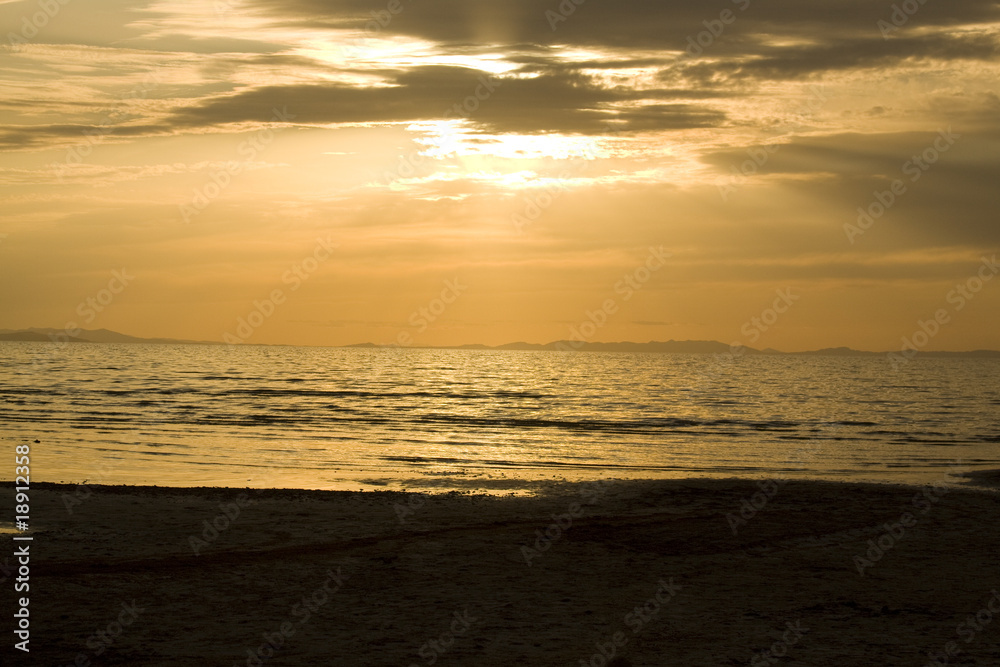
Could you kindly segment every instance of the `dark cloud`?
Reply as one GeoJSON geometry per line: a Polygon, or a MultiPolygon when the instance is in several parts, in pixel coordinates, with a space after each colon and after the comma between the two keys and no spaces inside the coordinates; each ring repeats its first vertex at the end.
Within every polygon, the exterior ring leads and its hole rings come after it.
{"type": "Polygon", "coordinates": [[[0,130],[0,145],[10,149],[34,148],[55,143],[70,143],[89,144],[119,136],[135,137],[169,133],[169,128],[155,125],[86,125],[67,124],[63,125],[45,125],[10,127],[0,130]]]}
{"type": "MultiPolygon", "coordinates": [[[[400,11],[393,15],[388,10],[396,5],[389,0],[296,0],[278,5],[262,0],[253,0],[259,9],[287,21],[290,17],[303,26],[366,29],[382,34],[401,34],[449,44],[553,44],[678,50],[688,47],[687,38],[705,29],[704,22],[717,20],[725,9],[735,17],[712,46],[725,49],[726,42],[774,35],[842,38],[848,36],[881,35],[876,21],[891,19],[892,3],[873,3],[868,0],[826,0],[822,2],[803,2],[799,0],[738,0],[709,3],[698,0],[674,0],[668,3],[645,0],[588,0],[578,5],[568,0],[561,5],[576,9],[560,12],[560,0],[508,0],[500,4],[494,0],[399,0],[400,11]],[[551,11],[565,20],[555,20],[551,11]]],[[[1000,6],[993,0],[954,0],[948,3],[926,2],[897,34],[912,26],[947,28],[959,25],[994,22],[1000,19],[1000,6]]]]}
{"type": "MultiPolygon", "coordinates": [[[[202,86],[197,101],[187,101],[166,123],[181,130],[272,119],[275,108],[288,110],[298,122],[309,124],[401,122],[442,119],[450,114],[466,117],[483,132],[606,134],[610,130],[632,132],[717,127],[727,123],[727,115],[710,100],[757,94],[763,81],[819,78],[822,74],[929,61],[995,60],[1000,53],[1000,42],[988,31],[950,31],[955,26],[1000,21],[1000,4],[994,0],[956,0],[951,3],[927,3],[901,28],[884,40],[876,21],[890,18],[893,6],[855,0],[803,3],[798,0],[735,0],[707,4],[694,0],[655,3],[644,0],[588,0],[578,5],[571,0],[511,0],[502,4],[484,0],[293,0],[280,6],[253,0],[256,12],[273,18],[274,25],[363,30],[382,36],[402,35],[432,40],[452,55],[498,50],[519,68],[484,99],[469,97],[481,91],[483,72],[461,67],[428,66],[402,70],[362,70],[365,75],[382,77],[387,85],[365,87],[334,82],[260,86],[237,91],[202,86]],[[592,71],[623,68],[659,69],[662,89],[638,91],[627,77],[591,77],[592,71]],[[567,47],[611,49],[609,57],[599,60],[591,56],[569,60],[567,47]],[[677,55],[697,43],[702,38],[697,56],[677,55]]],[[[247,39],[245,44],[231,43],[232,57],[206,60],[201,72],[210,82],[232,81],[234,73],[243,67],[316,72],[333,66],[299,55],[274,53],[281,45],[247,39]]],[[[19,128],[0,133],[0,141],[9,146],[31,145],[60,134],[59,128],[19,128]]]]}
{"type": "Polygon", "coordinates": [[[888,133],[844,133],[819,137],[794,137],[786,143],[712,152],[702,157],[704,161],[718,168],[724,182],[751,189],[759,177],[787,178],[784,186],[800,195],[800,200],[842,211],[842,224],[855,224],[861,209],[886,207],[884,214],[875,216],[873,233],[866,235],[866,243],[888,242],[890,247],[903,248],[948,245],[996,247],[1000,244],[1000,227],[996,223],[995,183],[1000,182],[1000,131],[967,131],[962,126],[942,126],[939,131],[888,133]],[[749,164],[750,179],[733,178],[733,168],[739,169],[749,164]],[[763,164],[752,165],[755,154],[763,164]]]}
{"type": "Polygon", "coordinates": [[[727,171],[734,165],[739,165],[764,150],[768,153],[768,159],[754,170],[759,174],[809,174],[876,175],[898,172],[908,156],[932,143],[937,134],[920,132],[901,132],[875,134],[843,133],[818,137],[793,137],[789,140],[780,139],[770,144],[709,152],[701,157],[703,161],[727,171]]]}
{"type": "Polygon", "coordinates": [[[889,40],[878,38],[832,40],[825,44],[776,48],[761,46],[753,57],[730,60],[712,64],[711,68],[717,73],[720,69],[730,72],[734,76],[746,76],[762,79],[795,79],[825,72],[857,69],[886,68],[911,62],[915,64],[929,60],[994,60],[1000,53],[1000,43],[995,36],[981,34],[961,35],[931,34],[917,37],[905,37],[889,40]]]}
{"type": "Polygon", "coordinates": [[[834,174],[852,177],[898,175],[907,163],[937,143],[948,147],[945,154],[951,154],[951,147],[967,142],[967,135],[959,132],[960,128],[942,126],[938,131],[928,132],[866,133],[843,133],[814,137],[796,137],[771,144],[709,152],[702,157],[703,161],[725,171],[751,158],[752,153],[768,152],[769,156],[755,171],[760,175],[771,174],[801,175],[806,174],[834,174]],[[952,143],[938,139],[946,136],[952,143]]]}
{"type": "Polygon", "coordinates": [[[495,78],[485,72],[462,67],[430,66],[416,68],[396,74],[391,86],[357,87],[343,84],[301,85],[260,87],[229,96],[216,98],[179,112],[170,122],[183,127],[191,127],[271,119],[274,108],[287,109],[297,123],[309,124],[418,121],[448,118],[467,118],[485,131],[530,133],[559,132],[590,134],[608,133],[609,127],[626,132],[718,126],[725,121],[725,114],[709,107],[688,103],[662,103],[667,99],[690,97],[686,91],[655,90],[646,92],[623,87],[606,88],[579,72],[558,72],[527,78],[495,78]]]}

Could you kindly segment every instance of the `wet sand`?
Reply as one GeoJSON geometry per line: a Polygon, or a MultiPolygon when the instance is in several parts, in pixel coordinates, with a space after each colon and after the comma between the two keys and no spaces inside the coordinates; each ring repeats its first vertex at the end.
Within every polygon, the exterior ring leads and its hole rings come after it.
{"type": "MultiPolygon", "coordinates": [[[[930,654],[954,653],[942,665],[1000,665],[1000,612],[1000,556],[1000,495],[990,490],[793,481],[780,484],[738,480],[553,483],[535,497],[456,494],[425,496],[400,493],[31,485],[31,653],[11,651],[10,619],[4,623],[3,665],[485,665],[605,665],[612,653],[636,667],[679,665],[926,665],[930,654]]],[[[3,618],[13,614],[12,576],[1,570],[3,618]]],[[[4,535],[0,563],[13,565],[12,536],[4,535]]],[[[13,507],[11,484],[2,486],[5,506],[13,507]]]]}

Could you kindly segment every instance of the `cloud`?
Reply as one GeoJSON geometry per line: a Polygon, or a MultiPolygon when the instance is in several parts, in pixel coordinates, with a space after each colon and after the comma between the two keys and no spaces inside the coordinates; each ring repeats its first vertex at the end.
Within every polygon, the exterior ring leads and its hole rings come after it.
{"type": "MultiPolygon", "coordinates": [[[[278,6],[263,0],[252,0],[250,5],[283,21],[293,20],[303,27],[366,30],[376,28],[378,34],[404,35],[444,44],[474,44],[487,45],[548,44],[635,49],[647,48],[682,51],[688,47],[688,37],[706,29],[704,23],[718,20],[722,10],[729,10],[734,17],[714,46],[724,50],[762,42],[766,36],[806,36],[811,39],[868,33],[881,39],[877,21],[891,18],[891,3],[872,3],[867,0],[830,0],[820,3],[803,3],[799,0],[741,0],[709,6],[699,0],[676,0],[666,3],[637,0],[573,3],[576,10],[560,12],[560,0],[509,0],[501,4],[486,0],[439,0],[401,1],[401,12],[390,16],[385,0],[293,0],[278,6]],[[566,20],[550,20],[552,11],[566,20]]],[[[977,23],[988,23],[1000,20],[1000,7],[992,0],[957,0],[947,3],[925,3],[911,22],[923,28],[949,28],[977,23]]]]}
{"type": "Polygon", "coordinates": [[[600,134],[609,132],[608,121],[621,131],[668,130],[717,126],[725,121],[725,113],[704,105],[688,103],[644,103],[673,95],[684,95],[683,91],[645,91],[601,86],[592,78],[578,72],[559,72],[530,78],[494,77],[487,72],[462,67],[424,66],[397,73],[389,86],[361,87],[338,83],[256,87],[233,95],[214,98],[176,113],[168,122],[187,128],[270,119],[274,108],[287,108],[297,123],[312,124],[406,122],[466,118],[485,131],[530,133],[549,132],[600,134]]]}
{"type": "MultiPolygon", "coordinates": [[[[862,37],[832,38],[817,43],[776,47],[764,44],[736,56],[724,55],[707,63],[699,62],[683,68],[685,74],[701,80],[718,79],[720,74],[733,79],[747,78],[769,80],[794,79],[847,70],[882,69],[906,65],[915,65],[929,61],[996,60],[1000,52],[1000,40],[997,35],[984,33],[954,34],[934,33],[911,37],[901,37],[887,41],[877,36],[862,37]]],[[[668,67],[660,76],[668,79],[673,71],[668,67]]]]}
{"type": "Polygon", "coordinates": [[[876,216],[877,233],[866,235],[865,243],[894,248],[938,246],[944,245],[990,247],[1000,244],[1000,230],[995,221],[995,197],[990,186],[1000,180],[1000,125],[989,131],[946,125],[936,131],[876,133],[840,133],[823,136],[793,137],[780,144],[706,152],[702,160],[718,169],[722,178],[730,177],[734,169],[768,152],[767,160],[753,168],[754,174],[744,187],[762,186],[761,181],[777,183],[813,206],[826,205],[839,207],[843,223],[855,223],[859,216],[858,208],[869,209],[879,198],[893,201],[884,215],[876,216]],[[890,195],[894,182],[901,193],[890,195]]]}
{"type": "MultiPolygon", "coordinates": [[[[961,0],[946,7],[924,4],[909,26],[884,39],[875,22],[888,17],[892,9],[857,0],[834,0],[817,7],[786,0],[766,4],[741,0],[714,9],[697,2],[652,3],[630,0],[614,3],[586,2],[556,23],[545,13],[559,10],[559,3],[536,0],[515,0],[500,7],[480,0],[426,0],[398,5],[362,0],[296,0],[281,7],[250,1],[251,10],[260,21],[267,16],[273,29],[329,31],[332,49],[359,43],[348,29],[381,38],[408,37],[427,41],[432,52],[464,56],[500,53],[514,69],[493,80],[483,69],[389,59],[382,63],[344,61],[333,70],[382,82],[363,85],[340,78],[246,86],[237,92],[197,98],[175,111],[167,122],[183,130],[269,120],[273,108],[288,108],[298,123],[315,125],[404,123],[463,117],[482,133],[554,133],[590,135],[718,128],[732,123],[730,109],[714,101],[753,97],[770,81],[810,79],[836,73],[918,66],[927,62],[994,61],[1000,53],[996,31],[984,25],[1000,18],[1000,5],[986,0],[961,0]],[[706,43],[697,41],[698,34],[708,30],[723,31],[706,43]],[[650,81],[642,81],[641,72],[660,73],[650,81]],[[731,22],[717,23],[723,9],[731,22]]],[[[256,66],[282,66],[316,73],[323,65],[291,53],[251,56],[256,66]]]]}
{"type": "Polygon", "coordinates": [[[0,132],[0,145],[9,148],[30,148],[57,143],[71,143],[88,144],[98,139],[102,141],[119,137],[133,137],[167,133],[169,128],[153,125],[68,125],[40,125],[8,127],[0,132]]]}

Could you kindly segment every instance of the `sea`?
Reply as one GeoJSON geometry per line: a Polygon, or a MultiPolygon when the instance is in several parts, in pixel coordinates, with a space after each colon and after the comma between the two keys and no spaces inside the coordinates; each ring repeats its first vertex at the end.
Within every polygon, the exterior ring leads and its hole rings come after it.
{"type": "Polygon", "coordinates": [[[1000,468],[1000,360],[917,357],[897,370],[885,357],[574,352],[197,345],[171,345],[0,342],[0,446],[11,451],[0,479],[14,479],[14,446],[30,444],[32,482],[327,489],[520,492],[562,480],[718,477],[823,479],[921,484],[956,480],[957,473],[1000,468]]]}

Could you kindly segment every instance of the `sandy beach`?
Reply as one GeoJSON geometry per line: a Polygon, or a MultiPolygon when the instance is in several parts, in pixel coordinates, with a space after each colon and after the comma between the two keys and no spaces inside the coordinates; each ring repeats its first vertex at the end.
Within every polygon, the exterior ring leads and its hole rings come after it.
{"type": "MultiPolygon", "coordinates": [[[[12,651],[11,633],[5,631],[4,664],[49,665],[574,665],[605,665],[613,655],[632,665],[926,665],[931,654],[942,656],[937,664],[1000,665],[1000,530],[997,525],[1000,495],[990,489],[731,480],[609,481],[576,484],[552,483],[534,496],[349,492],[33,484],[30,598],[31,654],[12,651]]],[[[11,619],[14,542],[4,534],[4,618],[11,619]]],[[[12,503],[11,485],[5,483],[4,502],[12,503]]]]}

